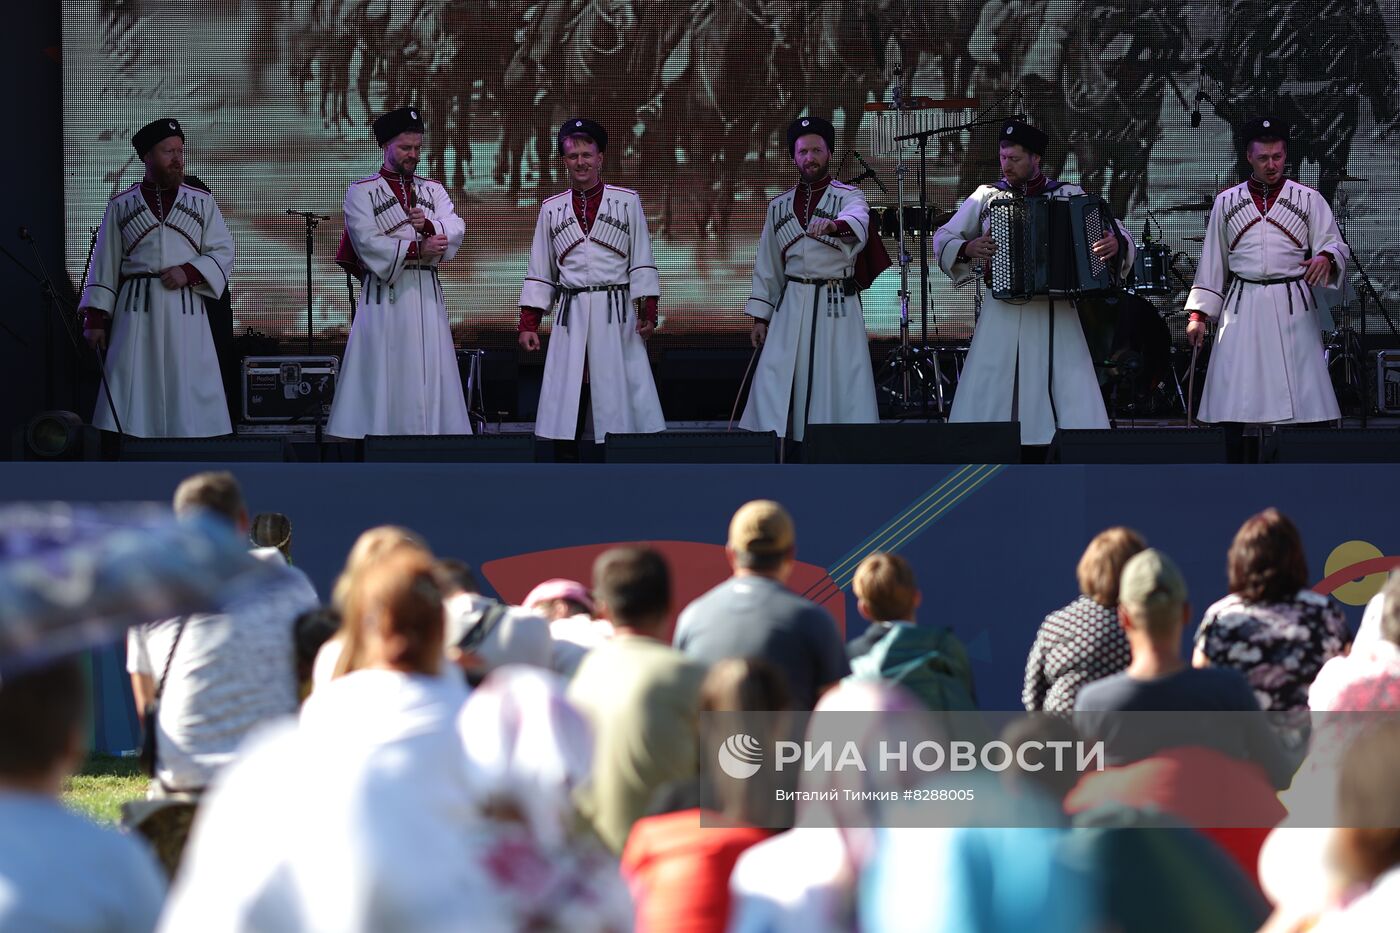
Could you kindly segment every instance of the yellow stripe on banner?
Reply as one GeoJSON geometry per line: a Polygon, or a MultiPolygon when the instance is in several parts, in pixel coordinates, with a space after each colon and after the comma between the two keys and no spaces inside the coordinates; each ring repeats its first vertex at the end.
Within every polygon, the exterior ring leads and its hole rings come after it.
{"type": "Polygon", "coordinates": [[[828,569],[828,574],[834,577],[847,568],[852,568],[870,554],[869,545],[891,530],[894,526],[919,509],[932,498],[938,496],[946,487],[957,482],[962,475],[978,468],[972,465],[965,465],[945,479],[943,483],[929,491],[919,500],[912,504],[859,544],[850,555],[837,564],[828,569]]]}
{"type": "Polygon", "coordinates": [[[941,484],[930,491],[865,540],[852,554],[828,570],[827,578],[814,592],[810,590],[803,595],[816,602],[822,602],[836,593],[822,592],[833,586],[838,593],[852,582],[856,566],[872,553],[882,550],[895,551],[964,499],[1002,469],[1002,465],[966,465],[951,475],[941,484]]]}
{"type": "MultiPolygon", "coordinates": [[[[863,557],[874,551],[894,551],[921,529],[951,508],[984,483],[998,468],[994,466],[980,465],[951,488],[946,490],[938,499],[912,514],[906,512],[896,523],[892,523],[863,557]]],[[[854,568],[840,574],[842,588],[854,577],[854,568]]],[[[833,581],[839,577],[835,574],[831,574],[833,581]]]]}
{"type": "Polygon", "coordinates": [[[996,473],[1000,471],[1000,466],[992,466],[988,471],[983,473],[975,482],[955,498],[951,500],[940,510],[909,530],[907,534],[895,541],[890,542],[887,547],[892,551],[896,550],[923,528],[953,507],[982,485],[996,473]]]}

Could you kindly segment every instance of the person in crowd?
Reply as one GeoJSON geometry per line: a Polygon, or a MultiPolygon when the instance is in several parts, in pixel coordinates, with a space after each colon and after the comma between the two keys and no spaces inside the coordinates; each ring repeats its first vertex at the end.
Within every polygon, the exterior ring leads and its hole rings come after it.
{"type": "Polygon", "coordinates": [[[610,849],[620,854],[635,821],[644,815],[655,791],[666,783],[696,775],[698,694],[706,669],[671,647],[671,574],[662,555],[648,548],[627,547],[608,550],[594,564],[594,588],[599,614],[613,622],[615,637],[586,654],[568,688],[568,699],[588,717],[594,729],[595,745],[592,782],[579,793],[579,810],[610,849]]]}
{"type": "Polygon", "coordinates": [[[294,624],[294,640],[299,698],[304,701],[312,691],[315,661],[323,646],[333,639],[342,626],[341,616],[337,611],[328,607],[322,607],[300,614],[294,624]]]}
{"type": "Polygon", "coordinates": [[[1127,669],[1130,659],[1129,643],[1119,622],[1118,609],[1119,578],[1125,561],[1146,548],[1146,543],[1139,533],[1124,527],[1112,527],[1096,535],[1083,552],[1076,569],[1080,596],[1068,605],[1047,615],[1039,628],[1026,663],[1022,702],[1028,712],[1067,712],[1073,709],[1077,694],[1084,685],[1127,669]]]}
{"type": "Polygon", "coordinates": [[[556,661],[554,646],[547,623],[542,616],[520,607],[510,606],[482,595],[471,567],[461,560],[441,559],[436,564],[446,598],[447,622],[447,658],[464,672],[470,684],[477,685],[493,669],[508,664],[522,664],[551,669],[556,661]]]}
{"type": "Polygon", "coordinates": [[[1322,910],[1351,883],[1344,872],[1327,860],[1326,854],[1335,848],[1340,820],[1332,809],[1319,809],[1319,801],[1334,801],[1340,779],[1340,767],[1348,750],[1366,729],[1387,717],[1383,715],[1400,710],[1400,574],[1392,574],[1371,604],[1384,607],[1374,639],[1358,640],[1349,653],[1327,661],[1309,689],[1311,732],[1307,755],[1282,803],[1290,809],[1290,817],[1267,841],[1260,862],[1261,880],[1282,914],[1308,915],[1322,910]]]}
{"type": "Polygon", "coordinates": [[[544,616],[549,623],[551,636],[559,642],[566,642],[584,651],[594,648],[613,636],[613,626],[607,619],[595,618],[595,602],[587,587],[578,581],[562,578],[553,578],[540,583],[529,592],[523,602],[524,607],[544,616]]]}
{"type": "Polygon", "coordinates": [[[1378,710],[1400,711],[1400,573],[1392,572],[1375,600],[1382,606],[1378,628],[1380,638],[1354,645],[1350,653],[1334,657],[1321,668],[1309,691],[1309,707],[1313,712],[1378,710]]]}
{"type": "MultiPolygon", "coordinates": [[[[127,634],[127,664],[136,705],[140,711],[156,704],[156,765],[149,796],[198,795],[233,757],[244,738],[259,724],[296,712],[300,703],[295,665],[294,623],[300,615],[320,606],[315,590],[302,572],[287,566],[277,549],[267,548],[253,552],[277,565],[277,576],[254,592],[240,594],[224,612],[197,614],[134,627],[127,634]]],[[[241,538],[248,533],[249,518],[240,486],[232,473],[208,472],[188,477],[176,490],[173,503],[177,516],[200,511],[227,523],[241,538]]]]}
{"type": "Polygon", "coordinates": [[[857,567],[852,583],[853,590],[857,598],[857,610],[870,624],[866,631],[856,638],[846,643],[846,653],[850,660],[866,654],[899,623],[914,624],[916,611],[921,603],[922,597],[912,568],[905,559],[896,554],[876,552],[863,559],[857,567]]]}
{"type": "Polygon", "coordinates": [[[146,933],[155,927],[165,895],[165,878],[152,855],[140,841],[97,826],[59,801],[66,781],[83,763],[89,698],[82,664],[71,658],[20,673],[8,672],[0,684],[0,931],[101,930],[116,933],[146,933]]]}
{"type": "Polygon", "coordinates": [[[350,593],[358,577],[376,561],[397,548],[406,547],[429,553],[428,545],[423,538],[410,530],[399,526],[385,525],[367,529],[357,538],[347,556],[346,562],[332,589],[330,607],[342,616],[342,626],[333,638],[323,644],[316,657],[313,669],[313,690],[328,682],[334,677],[354,669],[355,661],[353,655],[346,652],[348,630],[343,621],[350,593]]]}
{"type": "Polygon", "coordinates": [[[1314,906],[1304,912],[1283,903],[1260,933],[1364,933],[1393,928],[1400,905],[1400,722],[1379,719],[1363,731],[1343,755],[1335,795],[1338,820],[1325,851],[1326,862],[1339,876],[1341,885],[1351,888],[1351,899],[1314,906]]]}
{"type": "Polygon", "coordinates": [[[795,709],[812,709],[823,691],[849,673],[849,666],[835,622],[823,608],[789,591],[785,586],[795,562],[796,537],[792,517],[778,502],[756,499],[738,508],[730,523],[725,554],[734,575],[687,605],[678,619],[674,645],[685,654],[707,664],[734,657],[761,658],[783,670],[795,709]]]}
{"type": "MultiPolygon", "coordinates": [[[[1367,642],[1381,638],[1381,618],[1386,602],[1384,590],[1374,595],[1367,603],[1354,641],[1352,646],[1358,647],[1367,642]]],[[[1392,570],[1392,576],[1397,572],[1392,570]]]]}
{"type": "Polygon", "coordinates": [[[866,632],[845,645],[852,672],[851,679],[880,679],[902,685],[931,710],[962,711],[976,709],[975,688],[965,647],[947,626],[916,625],[915,612],[922,599],[911,565],[897,554],[875,552],[863,559],[856,569],[853,580],[858,612],[871,623],[866,632]]]}
{"type": "Polygon", "coordinates": [[[575,806],[579,790],[591,781],[594,747],[588,719],[565,698],[563,681],[546,670],[510,665],[492,673],[467,701],[458,724],[470,775],[474,824],[469,836],[471,851],[467,869],[490,888],[489,895],[477,896],[470,913],[454,918],[443,929],[531,930],[588,933],[621,933],[631,928],[632,905],[615,857],[578,824],[575,806]]]}
{"type": "Polygon", "coordinates": [[[1131,661],[1126,671],[1084,686],[1075,702],[1075,725],[1086,739],[1104,741],[1108,765],[1127,765],[1171,748],[1201,746],[1257,764],[1276,788],[1288,787],[1296,764],[1262,716],[1216,716],[1218,712],[1259,713],[1260,706],[1239,672],[1221,668],[1196,669],[1187,664],[1181,653],[1182,632],[1191,615],[1186,585],[1173,560],[1160,552],[1149,548],[1133,556],[1124,564],[1119,587],[1119,618],[1130,645],[1131,661]],[[1154,711],[1175,714],[1157,717],[1133,716],[1154,711]]]}
{"type": "MultiPolygon", "coordinates": [[[[858,881],[875,847],[875,828],[883,823],[875,804],[852,801],[852,795],[905,789],[901,781],[918,779],[915,771],[816,768],[800,773],[799,792],[814,795],[798,802],[793,827],[743,851],[730,877],[731,911],[729,931],[791,931],[795,933],[832,933],[857,929],[858,881]]],[[[897,686],[876,682],[842,683],[823,695],[808,725],[806,741],[816,744],[829,740],[854,741],[864,760],[875,761],[883,743],[912,742],[916,734],[925,739],[928,734],[907,717],[919,709],[916,700],[897,686]],[[852,735],[851,725],[859,723],[860,731],[852,735]],[[824,713],[843,714],[824,719],[824,713]]]]}
{"type": "Polygon", "coordinates": [[[1229,595],[1207,608],[1194,639],[1193,665],[1232,668],[1244,674],[1263,709],[1284,711],[1307,710],[1309,688],[1324,664],[1347,650],[1351,636],[1342,611],[1328,599],[1308,589],[1307,561],[1296,525],[1279,511],[1271,508],[1250,517],[1238,530],[1228,554],[1229,595]]]}
{"type": "Polygon", "coordinates": [[[763,782],[730,778],[714,765],[710,751],[717,749],[730,733],[731,723],[741,720],[749,734],[760,733],[759,742],[770,741],[786,728],[786,709],[789,705],[782,673],[768,663],[751,659],[728,659],[711,666],[700,688],[700,775],[664,786],[654,798],[650,814],[635,822],[620,859],[636,907],[636,930],[688,929],[700,933],[724,933],[730,916],[729,880],[736,861],[745,850],[774,833],[752,822],[774,805],[771,788],[763,782]]]}
{"type": "Polygon", "coordinates": [[[332,929],[342,931],[455,928],[484,907],[492,892],[471,846],[474,794],[457,721],[468,693],[461,677],[442,677],[445,612],[433,558],[415,548],[398,548],[382,556],[357,576],[346,600],[345,626],[361,633],[358,667],[318,688],[304,705],[298,723],[260,733],[215,786],[198,821],[163,926],[170,930],[332,929]]]}
{"type": "Polygon", "coordinates": [[[97,352],[106,352],[106,382],[100,390],[91,422],[100,429],[144,437],[200,437],[230,434],[231,426],[219,365],[203,299],[216,299],[224,292],[233,269],[235,244],[214,197],[185,183],[184,130],[176,119],[162,118],[143,126],[130,141],[146,170],[142,181],[117,194],[109,203],[97,235],[80,302],[84,337],[97,352]]]}

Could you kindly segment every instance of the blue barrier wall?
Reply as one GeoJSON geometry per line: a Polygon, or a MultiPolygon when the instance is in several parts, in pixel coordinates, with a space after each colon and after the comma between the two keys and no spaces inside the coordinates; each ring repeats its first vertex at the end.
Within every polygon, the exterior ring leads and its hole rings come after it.
{"type": "MultiPolygon", "coordinates": [[[[1235,531],[1245,517],[1272,504],[1289,514],[1302,529],[1313,579],[1369,558],[1400,555],[1400,531],[1394,499],[1400,468],[1388,465],[942,467],[938,466],[825,466],[329,464],[233,464],[253,511],[285,511],[294,521],[294,557],[325,597],[354,537],[376,523],[400,523],[423,533],[439,554],[460,557],[483,569],[487,586],[519,599],[519,582],[557,576],[566,550],[636,540],[666,542],[681,587],[696,591],[719,579],[718,555],[732,510],[748,498],[778,498],[794,513],[805,583],[820,580],[847,622],[848,636],[863,628],[848,588],[855,562],[872,548],[895,549],[913,563],[925,596],[919,620],[950,625],[969,645],[984,706],[1017,708],[1024,658],[1042,616],[1077,595],[1074,569],[1085,542],[1105,526],[1127,523],[1178,560],[1188,580],[1196,613],[1226,592],[1225,554],[1235,531]]],[[[205,465],[172,464],[0,463],[0,500],[167,500],[180,479],[205,465]]],[[[111,750],[134,746],[134,724],[117,650],[98,657],[93,675],[101,693],[94,733],[100,748],[111,750]]],[[[1379,586],[1383,575],[1373,572],[1363,581],[1338,591],[1355,627],[1365,598],[1379,586]]]]}

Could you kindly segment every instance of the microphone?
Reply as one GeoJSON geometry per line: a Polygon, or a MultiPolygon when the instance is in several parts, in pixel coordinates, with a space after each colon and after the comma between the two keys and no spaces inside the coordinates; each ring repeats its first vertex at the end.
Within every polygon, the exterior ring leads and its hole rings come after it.
{"type": "Polygon", "coordinates": [[[1150,242],[1150,213],[1145,217],[1142,237],[1140,242],[1145,245],[1150,242]]]}
{"type": "Polygon", "coordinates": [[[851,150],[853,155],[865,171],[859,176],[857,183],[865,178],[870,178],[874,180],[881,192],[887,196],[889,192],[886,187],[880,180],[878,175],[874,169],[866,162],[858,151],[851,150]]]}
{"type": "Polygon", "coordinates": [[[1211,98],[1199,90],[1195,96],[1190,118],[1190,123],[1192,128],[1199,128],[1202,122],[1202,118],[1199,106],[1200,102],[1204,101],[1213,105],[1211,98]]]}
{"type": "Polygon", "coordinates": [[[410,210],[416,206],[416,193],[414,187],[411,183],[411,177],[401,173],[400,178],[405,190],[408,206],[410,210]]]}
{"type": "Polygon", "coordinates": [[[33,240],[28,227],[21,225],[18,229],[18,235],[20,239],[28,242],[33,240]]]}
{"type": "Polygon", "coordinates": [[[902,65],[896,64],[893,71],[894,82],[893,93],[893,105],[896,110],[903,109],[902,90],[902,65]]]}

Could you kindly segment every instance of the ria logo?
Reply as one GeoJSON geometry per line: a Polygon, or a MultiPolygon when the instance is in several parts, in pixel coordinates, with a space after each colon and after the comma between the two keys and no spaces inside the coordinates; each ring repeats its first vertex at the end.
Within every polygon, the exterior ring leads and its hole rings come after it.
{"type": "Polygon", "coordinates": [[[720,767],[725,774],[734,779],[748,779],[758,772],[763,762],[762,746],[756,739],[747,734],[739,733],[730,736],[721,746],[718,753],[718,760],[720,767]]]}

